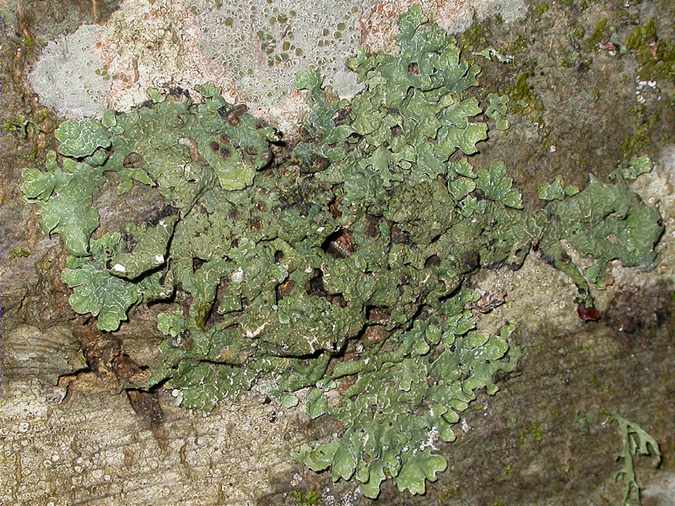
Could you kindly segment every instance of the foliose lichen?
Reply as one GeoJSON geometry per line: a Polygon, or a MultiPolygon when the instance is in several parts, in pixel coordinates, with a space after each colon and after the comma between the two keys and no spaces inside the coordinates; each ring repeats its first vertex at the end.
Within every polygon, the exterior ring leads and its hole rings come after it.
{"type": "Polygon", "coordinates": [[[548,186],[540,189],[540,197],[551,201],[545,208],[547,226],[539,245],[542,255],[556,267],[570,276],[579,289],[579,302],[586,307],[593,307],[589,282],[602,286],[609,262],[618,259],[624,266],[649,268],[655,264],[657,257],[654,247],[663,233],[664,229],[658,210],[645,205],[636,193],[632,192],[625,182],[651,170],[651,164],[645,156],[619,166],[611,176],[616,182],[612,184],[605,183],[592,176],[586,188],[580,192],[574,187],[563,187],[562,181],[558,179],[548,186]],[[582,274],[565,250],[563,240],[581,255],[594,260],[582,274]]]}
{"type": "Polygon", "coordinates": [[[641,505],[641,489],[637,481],[634,462],[634,456],[653,456],[655,468],[659,466],[662,458],[658,442],[639,425],[618,415],[613,415],[614,420],[617,422],[619,431],[622,439],[622,451],[616,456],[617,460],[621,462],[621,470],[616,473],[615,480],[624,482],[624,493],[623,502],[624,506],[641,505]]]}
{"type": "MultiPolygon", "coordinates": [[[[160,300],[174,307],[158,315],[158,328],[164,336],[160,357],[145,388],[162,384],[177,391],[183,407],[207,409],[256,385],[288,408],[302,403],[310,418],[332,418],[337,435],[302,448],[297,456],[314,471],[329,469],[334,480],[356,479],[366,497],[377,497],[383,480],[392,478],[399,490],[419,494],[448,464],[435,445],[454,440],[453,426],[481,390],[496,393],[495,374],[513,372],[521,352],[512,343],[513,325],[506,325],[494,334],[480,330],[473,309],[478,297],[466,283],[472,273],[483,267],[520,266],[533,245],[574,279],[590,305],[587,280],[560,246],[563,240],[597,261],[587,277],[599,281],[610,259],[644,267],[654,261],[653,247],[662,231],[657,212],[645,206],[620,178],[613,186],[593,179],[587,188],[575,194],[559,183],[541,195],[552,200],[543,211],[527,211],[503,163],[474,169],[466,156],[477,152],[477,143],[487,138],[487,124],[472,120],[485,109],[467,92],[476,85],[479,68],[462,62],[455,41],[413,7],[401,17],[398,55],[360,53],[348,63],[365,89],[351,100],[338,99],[314,69],[298,75],[295,85],[305,91],[312,108],[302,128],[302,140],[285,146],[278,131],[247,113],[244,106],[227,103],[212,84],[200,87],[200,102],[181,94],[152,93],[150,102],[126,114],[105,113],[101,121],[66,122],[58,131],[60,158],[51,153],[44,170],[27,169],[22,187],[27,198],[39,205],[44,231],[59,234],[70,256],[62,278],[74,290],[69,302],[77,313],[95,315],[101,331],[116,331],[134,306],[160,300]],[[157,216],[113,230],[100,231],[95,196],[107,179],[119,181],[121,198],[135,184],[155,187],[165,204],[157,216]]],[[[492,96],[489,116],[506,128],[506,101],[492,96]]]]}

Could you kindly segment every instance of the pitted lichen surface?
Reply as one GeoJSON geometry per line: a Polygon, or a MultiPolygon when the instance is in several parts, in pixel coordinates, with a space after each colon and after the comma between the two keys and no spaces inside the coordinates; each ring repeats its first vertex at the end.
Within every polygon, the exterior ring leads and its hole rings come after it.
{"type": "Polygon", "coordinates": [[[302,447],[297,456],[315,471],[330,468],[333,479],[357,479],[365,496],[377,497],[383,479],[393,479],[399,490],[417,494],[448,465],[435,445],[455,439],[452,428],[481,389],[496,393],[495,374],[513,371],[520,353],[511,342],[511,324],[491,335],[478,328],[478,296],[466,286],[470,274],[483,267],[519,267],[536,244],[548,259],[575,279],[585,305],[592,305],[586,279],[599,282],[609,261],[618,259],[629,265],[649,266],[654,260],[653,247],[662,232],[657,212],[645,206],[622,180],[645,169],[624,167],[612,185],[594,180],[578,194],[556,181],[541,194],[552,202],[541,212],[524,211],[521,195],[501,162],[475,169],[467,158],[488,135],[488,126],[476,118],[487,107],[489,117],[506,129],[506,101],[494,95],[482,105],[467,92],[477,84],[478,68],[462,62],[456,43],[434,24],[426,23],[419,8],[413,8],[400,19],[399,54],[393,55],[360,53],[348,63],[365,89],[351,100],[342,100],[325,87],[318,70],[298,74],[295,85],[305,92],[312,109],[302,128],[302,140],[293,146],[283,145],[280,134],[236,105],[226,102],[212,84],[200,87],[201,100],[150,90],[150,102],[126,114],[105,113],[101,121],[67,122],[58,129],[60,164],[55,152],[49,156],[45,170],[27,169],[23,186],[26,197],[38,203],[45,231],[59,234],[71,256],[61,277],[73,291],[69,301],[76,312],[95,315],[101,331],[116,331],[135,305],[158,301],[174,306],[158,316],[158,328],[166,337],[146,389],[161,384],[174,389],[183,407],[209,410],[222,399],[232,400],[255,384],[288,408],[302,403],[310,418],[331,417],[339,431],[331,438],[302,447]],[[94,198],[106,180],[119,182],[120,199],[135,184],[156,187],[164,202],[160,212],[143,223],[121,224],[118,230],[99,230],[94,198]],[[563,241],[597,262],[584,274],[568,259],[563,241]]]}

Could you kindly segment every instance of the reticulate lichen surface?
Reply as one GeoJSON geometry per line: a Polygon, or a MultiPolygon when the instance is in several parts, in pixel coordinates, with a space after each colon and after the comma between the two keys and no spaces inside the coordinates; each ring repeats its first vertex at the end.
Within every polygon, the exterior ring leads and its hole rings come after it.
{"type": "Polygon", "coordinates": [[[550,202],[544,211],[527,212],[502,163],[475,170],[467,159],[487,137],[487,124],[472,120],[484,110],[466,91],[477,84],[478,68],[462,62],[455,41],[413,7],[400,20],[399,55],[358,53],[348,64],[365,88],[353,100],[341,100],[323,86],[320,73],[308,70],[296,79],[312,106],[297,144],[286,147],[277,131],[247,113],[245,107],[227,103],[213,85],[201,86],[202,100],[150,90],[150,102],[126,114],[106,113],[101,120],[66,121],[58,128],[59,154],[51,153],[43,170],[26,169],[22,186],[26,197],[39,205],[44,231],[59,234],[70,255],[62,279],[73,290],[69,302],[77,313],[94,315],[100,331],[116,331],[135,306],[159,300],[175,307],[158,315],[158,328],[166,337],[161,346],[161,358],[144,389],[161,384],[177,391],[182,406],[206,410],[257,385],[288,408],[302,403],[310,418],[330,417],[338,431],[334,438],[306,445],[297,456],[315,472],[329,468],[334,480],[356,478],[365,496],[377,498],[382,481],[392,478],[401,492],[420,493],[448,464],[435,445],[455,439],[452,428],[480,390],[496,393],[495,374],[513,371],[520,353],[509,341],[514,328],[509,324],[493,335],[477,329],[478,297],[465,285],[470,274],[483,267],[520,266],[533,246],[578,284],[582,303],[591,305],[587,279],[600,283],[608,262],[617,258],[627,265],[649,266],[655,259],[653,248],[662,232],[658,212],[645,206],[624,182],[641,171],[639,163],[618,170],[615,185],[593,180],[581,193],[556,181],[540,192],[550,202]],[[119,199],[134,185],[153,187],[165,202],[161,212],[145,221],[102,232],[95,197],[107,180],[119,181],[119,199]],[[581,254],[595,258],[591,273],[578,270],[561,244],[564,239],[581,254]]]}

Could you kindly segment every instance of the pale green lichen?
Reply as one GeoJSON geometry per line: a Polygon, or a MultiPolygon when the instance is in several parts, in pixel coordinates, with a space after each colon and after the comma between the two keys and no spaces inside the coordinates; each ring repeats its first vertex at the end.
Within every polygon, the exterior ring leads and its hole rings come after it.
{"type": "Polygon", "coordinates": [[[487,117],[495,121],[496,130],[504,130],[508,129],[509,123],[506,118],[509,98],[506,96],[501,96],[494,94],[488,94],[488,105],[485,112],[487,117]]]}
{"type": "MultiPolygon", "coordinates": [[[[654,261],[653,247],[661,229],[657,214],[622,184],[612,186],[593,180],[585,191],[550,203],[544,212],[528,212],[503,163],[474,169],[465,156],[477,152],[477,143],[487,138],[488,125],[473,119],[484,111],[468,91],[477,84],[478,67],[462,62],[455,42],[414,7],[400,18],[399,55],[360,53],[349,62],[365,89],[351,100],[341,100],[326,88],[318,71],[301,73],[296,80],[313,107],[303,126],[301,140],[288,150],[274,129],[223,99],[212,84],[198,88],[203,100],[153,94],[152,101],[126,114],[105,113],[101,121],[87,120],[60,128],[61,168],[52,152],[45,171],[30,169],[24,173],[24,195],[39,204],[45,230],[59,234],[71,256],[62,279],[74,290],[69,303],[77,313],[95,315],[100,330],[115,331],[134,305],[160,300],[168,306],[158,317],[158,329],[166,336],[145,388],[161,384],[176,390],[182,406],[209,410],[223,398],[233,399],[256,384],[288,409],[300,403],[311,418],[329,417],[340,428],[334,437],[305,446],[297,456],[315,471],[330,468],[333,479],[356,479],[367,497],[377,497],[383,480],[392,479],[400,490],[418,494],[448,466],[435,444],[454,440],[453,427],[480,390],[496,393],[495,374],[513,371],[520,353],[511,343],[513,327],[508,324],[495,335],[481,331],[471,309],[478,296],[467,288],[467,278],[480,267],[520,266],[533,245],[539,244],[555,265],[578,277],[580,287],[586,278],[565,258],[560,241],[567,240],[581,253],[596,258],[595,280],[612,258],[630,265],[647,265],[654,261]],[[155,187],[165,206],[147,220],[90,238],[99,225],[92,199],[108,177],[119,180],[121,194],[137,183],[155,187]]],[[[503,121],[505,100],[492,107],[494,120],[503,121]]]]}
{"type": "Polygon", "coordinates": [[[78,257],[71,257],[62,275],[64,283],[75,290],[69,299],[70,306],[78,313],[83,314],[89,313],[97,317],[97,325],[99,329],[106,331],[113,331],[118,329],[121,321],[126,320],[129,308],[138,302],[140,297],[139,287],[119,279],[111,274],[107,267],[110,258],[120,247],[120,234],[108,234],[100,239],[92,241],[91,247],[92,255],[92,261],[78,257]]]}
{"type": "Polygon", "coordinates": [[[62,123],[55,132],[55,136],[59,142],[59,152],[65,156],[75,158],[82,158],[93,154],[98,147],[105,148],[109,147],[111,143],[108,131],[97,121],[93,119],[87,119],[78,121],[72,120],[62,123]]]}
{"type": "Polygon", "coordinates": [[[25,171],[22,187],[25,196],[39,203],[43,230],[48,233],[58,233],[62,238],[66,249],[75,256],[86,256],[89,251],[89,238],[98,226],[98,211],[92,207],[92,197],[100,188],[104,181],[102,170],[69,158],[64,159],[62,167],[57,166],[56,156],[53,152],[48,158],[45,172],[33,168],[25,171]]]}
{"type": "Polygon", "coordinates": [[[566,186],[562,177],[558,176],[552,183],[543,185],[538,188],[538,195],[539,199],[547,201],[558,200],[563,200],[567,197],[572,196],[579,192],[577,187],[570,185],[566,186]]]}
{"type": "Polygon", "coordinates": [[[624,482],[624,493],[623,502],[624,506],[641,505],[641,489],[637,481],[634,463],[634,456],[653,456],[655,465],[657,468],[661,461],[661,455],[659,445],[656,440],[637,424],[626,419],[618,415],[612,415],[619,426],[619,431],[622,438],[622,450],[617,456],[617,460],[621,461],[622,466],[620,471],[616,472],[615,480],[624,482]]]}
{"type": "Polygon", "coordinates": [[[616,180],[622,180],[629,181],[637,179],[640,175],[648,173],[652,170],[652,163],[648,156],[640,156],[621,163],[614,172],[609,177],[616,180]]]}
{"type": "Polygon", "coordinates": [[[133,224],[127,225],[126,235],[136,244],[127,252],[119,253],[111,259],[112,271],[118,276],[126,279],[133,280],[145,273],[161,267],[165,262],[165,257],[170,239],[171,239],[177,219],[174,215],[160,220],[156,226],[140,226],[133,224]]]}
{"type": "Polygon", "coordinates": [[[637,194],[631,191],[625,183],[607,184],[592,176],[588,186],[582,191],[558,201],[552,201],[546,208],[548,225],[540,245],[541,252],[558,268],[570,275],[580,289],[580,302],[590,307],[593,305],[588,282],[602,284],[608,264],[613,260],[620,260],[624,266],[640,266],[648,269],[657,260],[654,248],[664,231],[660,215],[656,209],[645,206],[637,194]],[[594,259],[592,265],[582,274],[570,259],[562,244],[563,239],[582,255],[594,259]]]}

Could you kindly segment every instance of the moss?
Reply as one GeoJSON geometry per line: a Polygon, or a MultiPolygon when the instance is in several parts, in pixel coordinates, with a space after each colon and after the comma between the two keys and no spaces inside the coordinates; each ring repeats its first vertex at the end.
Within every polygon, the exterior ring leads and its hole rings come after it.
{"type": "Polygon", "coordinates": [[[535,18],[538,19],[540,18],[550,10],[550,6],[549,3],[545,2],[535,4],[532,8],[532,12],[535,18]]]}
{"type": "Polygon", "coordinates": [[[37,46],[37,41],[32,35],[28,35],[21,38],[21,46],[25,49],[28,56],[31,57],[33,53],[37,46]]]}
{"type": "Polygon", "coordinates": [[[19,246],[12,249],[9,254],[9,258],[11,259],[15,259],[27,257],[31,255],[31,251],[29,249],[22,247],[19,246]]]}
{"type": "MultiPolygon", "coordinates": [[[[539,445],[544,439],[544,432],[542,424],[539,422],[534,422],[526,427],[519,433],[518,438],[519,446],[524,447],[535,445],[539,445]]],[[[506,469],[510,474],[512,471],[512,467],[510,464],[506,469]]]]}
{"type": "Polygon", "coordinates": [[[507,47],[507,52],[512,55],[522,54],[526,52],[529,46],[527,38],[522,34],[518,34],[515,38],[507,47]]]}
{"type": "Polygon", "coordinates": [[[628,159],[642,154],[649,149],[652,144],[652,135],[661,122],[661,110],[657,109],[648,113],[641,107],[637,107],[635,113],[637,118],[633,131],[626,136],[621,144],[621,152],[624,159],[628,159]]]}
{"type": "Polygon", "coordinates": [[[530,437],[535,443],[539,443],[543,440],[544,436],[544,431],[541,423],[537,422],[532,425],[529,432],[530,437]]]}
{"type": "Polygon", "coordinates": [[[462,487],[454,483],[446,481],[442,484],[439,484],[439,490],[436,491],[434,495],[438,498],[439,504],[449,504],[452,500],[457,498],[461,495],[462,487]]]}
{"type": "Polygon", "coordinates": [[[643,26],[636,27],[627,38],[625,43],[627,48],[634,50],[636,50],[646,45],[657,42],[656,25],[655,20],[652,18],[643,26]]]}
{"type": "Polygon", "coordinates": [[[103,79],[108,80],[111,78],[109,71],[107,67],[103,67],[95,70],[95,74],[99,76],[103,77],[103,79]]]}
{"type": "Polygon", "coordinates": [[[580,40],[584,38],[586,31],[584,27],[580,25],[575,27],[571,33],[571,36],[575,38],[576,40],[580,40]]]}
{"type": "Polygon", "coordinates": [[[671,40],[658,38],[656,20],[652,17],[646,24],[637,27],[630,33],[625,42],[626,47],[632,52],[640,65],[638,72],[639,78],[646,81],[655,80],[671,80],[675,79],[675,73],[674,69],[675,61],[675,44],[671,40]]]}
{"type": "Polygon", "coordinates": [[[591,379],[592,387],[593,385],[594,389],[599,390],[604,387],[603,383],[598,375],[599,374],[594,373],[591,379]]]}
{"type": "Polygon", "coordinates": [[[318,491],[314,489],[306,490],[301,490],[297,489],[290,492],[290,497],[293,502],[293,506],[316,506],[320,504],[321,499],[320,495],[318,491]]]}
{"type": "Polygon", "coordinates": [[[474,23],[471,27],[463,32],[460,36],[460,44],[464,50],[468,53],[481,49],[489,45],[489,32],[483,23],[474,23]]]}
{"type": "Polygon", "coordinates": [[[610,34],[609,29],[609,20],[606,18],[601,18],[595,25],[589,37],[585,42],[585,48],[590,51],[596,49],[599,43],[603,41],[608,39],[610,34]]]}
{"type": "Polygon", "coordinates": [[[516,77],[515,82],[505,93],[509,98],[510,108],[513,113],[527,117],[534,122],[543,123],[543,117],[542,113],[544,108],[542,100],[534,91],[528,80],[533,76],[531,72],[527,71],[521,73],[516,77]]]}
{"type": "Polygon", "coordinates": [[[514,85],[509,94],[510,98],[515,101],[529,101],[533,99],[533,95],[532,90],[527,80],[531,77],[531,73],[525,72],[517,76],[516,81],[514,85]]]}
{"type": "Polygon", "coordinates": [[[25,116],[20,114],[12,118],[9,118],[4,121],[1,127],[2,132],[6,134],[14,135],[23,138],[27,137],[27,131],[30,121],[25,116]]]}

